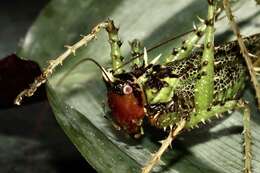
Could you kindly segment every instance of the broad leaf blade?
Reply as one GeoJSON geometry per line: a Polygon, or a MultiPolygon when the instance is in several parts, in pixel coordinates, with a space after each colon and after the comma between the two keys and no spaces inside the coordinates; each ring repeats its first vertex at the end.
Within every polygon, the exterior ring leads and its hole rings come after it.
{"type": "Polygon", "coordinates": [[[95,169],[99,172],[115,172],[119,169],[123,172],[138,172],[137,168],[140,166],[136,161],[130,158],[127,154],[120,150],[106,137],[104,133],[97,128],[82,114],[76,110],[65,104],[62,100],[56,98],[59,98],[52,89],[49,89],[49,98],[52,102],[53,109],[56,114],[57,121],[58,121],[65,132],[72,140],[76,146],[82,154],[95,169]],[[64,109],[59,109],[61,107],[64,109]],[[125,162],[127,159],[127,163],[125,162]]]}
{"type": "MultiPolygon", "coordinates": [[[[65,73],[81,59],[88,57],[93,58],[106,67],[110,65],[109,46],[106,33],[102,31],[96,40],[76,53],[75,57],[71,56],[55,73],[49,81],[48,88],[49,99],[57,119],[64,130],[90,164],[100,172],[138,172],[151,156],[150,154],[158,149],[159,143],[152,139],[153,134],[149,134],[141,141],[134,141],[117,132],[113,129],[110,121],[104,118],[103,102],[106,98],[105,86],[101,79],[100,70],[90,62],[83,63],[69,74],[65,73]]],[[[43,68],[48,60],[52,59],[65,50],[64,45],[74,43],[79,39],[79,35],[89,32],[94,25],[110,17],[120,26],[120,36],[125,43],[122,51],[127,55],[128,49],[127,41],[136,38],[143,40],[145,46],[149,47],[171,35],[175,35],[191,28],[196,15],[205,16],[207,4],[204,0],[196,0],[178,1],[169,0],[159,1],[155,0],[113,1],[81,0],[69,1],[53,0],[43,11],[28,33],[20,51],[20,55],[37,61],[43,68]]],[[[176,145],[163,156],[161,164],[155,170],[162,172],[180,172],[191,173],[210,172],[220,173],[240,172],[243,167],[242,141],[241,136],[242,116],[237,112],[222,121],[217,121],[209,127],[203,127],[180,137],[176,145]]],[[[246,1],[236,15],[242,18],[243,33],[248,35],[257,32],[257,27],[250,22],[259,20],[259,12],[256,7],[246,1]]],[[[259,128],[260,119],[259,112],[254,111],[252,125],[254,141],[254,170],[260,170],[259,145],[259,128]]],[[[227,31],[228,26],[226,20],[218,23],[216,39],[228,39],[233,34],[227,31]]],[[[151,53],[149,57],[154,57],[160,53],[171,52],[172,47],[176,46],[181,40],[175,42],[165,46],[151,53]]],[[[252,92],[247,91],[247,95],[252,102],[252,92]]]]}

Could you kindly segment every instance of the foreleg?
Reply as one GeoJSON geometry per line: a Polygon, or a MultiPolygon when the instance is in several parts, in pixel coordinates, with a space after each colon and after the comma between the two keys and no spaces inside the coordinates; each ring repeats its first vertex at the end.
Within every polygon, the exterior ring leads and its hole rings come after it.
{"type": "Polygon", "coordinates": [[[244,102],[243,101],[239,103],[238,107],[240,107],[243,111],[244,112],[243,119],[243,123],[244,131],[243,129],[244,141],[244,145],[243,143],[244,149],[244,154],[245,152],[244,161],[244,173],[249,173],[253,172],[251,170],[252,164],[251,166],[252,158],[252,144],[251,146],[252,140],[250,124],[250,109],[248,105],[244,102]]]}
{"type": "Polygon", "coordinates": [[[120,48],[122,44],[122,43],[120,39],[119,40],[118,31],[119,29],[116,27],[115,26],[113,21],[108,19],[109,25],[107,25],[106,29],[108,33],[110,46],[111,48],[111,52],[112,64],[112,68],[114,73],[120,73],[124,70],[123,69],[119,67],[122,67],[123,60],[123,56],[122,58],[120,48]]]}
{"type": "Polygon", "coordinates": [[[181,44],[183,45],[179,48],[174,48],[172,54],[166,58],[165,62],[167,63],[173,61],[184,59],[188,57],[188,56],[192,51],[195,46],[203,35],[205,31],[206,27],[207,26],[203,23],[198,27],[194,26],[194,32],[190,35],[188,39],[181,44]]]}
{"type": "Polygon", "coordinates": [[[142,168],[142,173],[149,173],[155,165],[159,162],[162,155],[171,144],[172,142],[176,137],[183,129],[185,127],[186,121],[187,120],[183,119],[178,123],[177,122],[176,128],[172,129],[171,130],[168,136],[165,140],[162,141],[162,144],[160,148],[156,153],[152,155],[152,157],[148,163],[142,168]]]}
{"type": "Polygon", "coordinates": [[[68,49],[67,50],[53,60],[49,61],[49,62],[48,66],[44,69],[42,74],[40,76],[36,77],[34,81],[30,86],[29,88],[22,91],[16,98],[14,102],[15,104],[20,105],[23,98],[24,97],[30,97],[34,94],[38,87],[39,87],[46,82],[48,78],[53,72],[58,65],[62,65],[62,63],[72,54],[76,55],[75,54],[78,49],[82,47],[87,45],[90,41],[96,38],[97,34],[101,29],[105,29],[108,31],[109,39],[111,46],[111,54],[113,65],[113,69],[115,69],[121,65],[122,63],[120,52],[119,48],[121,44],[120,44],[117,33],[118,30],[114,25],[112,20],[107,20],[107,21],[99,23],[99,24],[95,26],[89,34],[85,36],[79,41],[71,46],[64,46],[68,49]]]}
{"type": "Polygon", "coordinates": [[[212,0],[208,0],[209,7],[208,8],[208,12],[206,32],[205,36],[204,45],[203,55],[201,59],[203,66],[200,71],[201,74],[205,74],[198,80],[197,81],[195,87],[195,109],[198,113],[202,111],[207,110],[210,106],[213,100],[214,80],[214,27],[215,15],[214,15],[216,8],[216,3],[212,0]]]}

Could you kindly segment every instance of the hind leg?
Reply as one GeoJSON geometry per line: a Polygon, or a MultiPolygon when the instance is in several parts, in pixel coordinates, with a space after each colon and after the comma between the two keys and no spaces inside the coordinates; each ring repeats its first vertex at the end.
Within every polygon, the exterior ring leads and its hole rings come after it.
{"type": "Polygon", "coordinates": [[[244,173],[250,173],[252,172],[251,167],[252,169],[251,161],[252,163],[252,153],[251,155],[252,149],[252,145],[251,147],[252,140],[250,124],[250,109],[248,105],[245,102],[241,101],[238,105],[238,107],[242,109],[244,113],[243,116],[243,123],[244,131],[243,129],[244,141],[244,145],[243,143],[244,149],[244,173]]]}

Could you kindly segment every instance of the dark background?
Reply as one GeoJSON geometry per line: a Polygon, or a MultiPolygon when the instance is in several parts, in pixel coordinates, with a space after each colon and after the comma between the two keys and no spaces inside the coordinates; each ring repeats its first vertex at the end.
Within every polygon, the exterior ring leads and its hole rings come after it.
{"type": "MultiPolygon", "coordinates": [[[[77,171],[78,172],[95,172],[87,163],[66,136],[57,123],[55,119],[47,100],[36,101],[19,107],[0,107],[0,173],[47,173],[68,173],[77,171]]],[[[37,17],[40,11],[50,0],[5,0],[0,2],[0,57],[1,59],[15,52],[19,45],[20,40],[24,37],[28,29],[37,17]]]]}

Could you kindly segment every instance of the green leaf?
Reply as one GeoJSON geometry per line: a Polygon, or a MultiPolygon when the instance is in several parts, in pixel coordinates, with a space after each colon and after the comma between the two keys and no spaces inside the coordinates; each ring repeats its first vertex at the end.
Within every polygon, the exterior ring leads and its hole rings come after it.
{"type": "MultiPolygon", "coordinates": [[[[110,58],[108,39],[105,32],[101,32],[97,39],[86,47],[79,50],[76,54],[65,61],[62,67],[58,68],[48,82],[48,97],[58,122],[71,140],[86,159],[98,172],[140,172],[140,168],[148,161],[152,153],[156,151],[160,145],[152,135],[147,133],[143,140],[135,141],[114,130],[110,121],[104,118],[105,114],[103,103],[106,99],[106,93],[100,70],[90,62],[83,63],[69,74],[65,73],[81,59],[88,57],[96,60],[104,66],[109,66],[110,58]]],[[[71,45],[80,39],[80,34],[87,34],[94,25],[108,18],[113,19],[120,28],[120,37],[124,42],[123,51],[126,56],[129,51],[127,41],[137,38],[143,40],[145,46],[149,47],[169,37],[185,31],[192,27],[192,22],[196,20],[196,15],[204,17],[207,9],[207,3],[203,0],[188,0],[184,1],[170,0],[159,1],[155,0],[115,0],[111,1],[91,0],[53,0],[46,7],[32,26],[26,36],[19,52],[20,56],[37,61],[43,68],[47,61],[54,58],[65,50],[64,45],[71,45]]],[[[188,133],[179,137],[173,148],[165,153],[159,166],[154,169],[159,172],[168,172],[197,173],[206,172],[221,173],[240,172],[243,168],[243,153],[241,132],[242,128],[242,113],[236,112],[231,115],[188,133]]],[[[259,21],[259,7],[256,7],[253,1],[242,1],[237,5],[238,9],[235,14],[240,22],[243,34],[248,35],[255,33],[259,30],[254,22],[259,21]]],[[[253,156],[253,170],[260,170],[260,115],[256,110],[253,91],[248,89],[245,94],[252,106],[253,156]]],[[[216,40],[221,41],[230,39],[233,35],[228,29],[227,21],[223,20],[217,23],[216,40]]],[[[170,53],[172,48],[183,40],[179,39],[149,54],[151,58],[161,53],[170,53]]]]}

